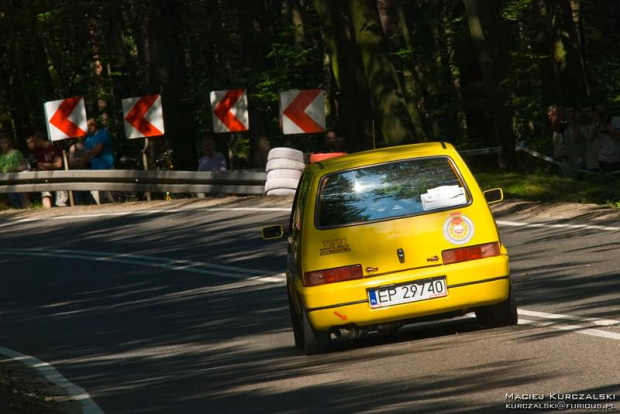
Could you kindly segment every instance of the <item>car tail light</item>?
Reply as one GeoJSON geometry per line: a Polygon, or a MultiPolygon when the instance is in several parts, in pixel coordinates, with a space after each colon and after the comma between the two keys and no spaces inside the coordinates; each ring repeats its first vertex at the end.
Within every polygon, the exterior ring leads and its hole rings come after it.
{"type": "Polygon", "coordinates": [[[479,245],[448,250],[443,251],[442,254],[443,263],[447,264],[479,259],[489,257],[498,256],[500,253],[499,243],[497,242],[479,245]]]}
{"type": "Polygon", "coordinates": [[[361,279],[363,276],[362,268],[360,264],[356,265],[336,268],[319,270],[305,273],[304,276],[304,286],[313,286],[357,279],[361,279]]]}

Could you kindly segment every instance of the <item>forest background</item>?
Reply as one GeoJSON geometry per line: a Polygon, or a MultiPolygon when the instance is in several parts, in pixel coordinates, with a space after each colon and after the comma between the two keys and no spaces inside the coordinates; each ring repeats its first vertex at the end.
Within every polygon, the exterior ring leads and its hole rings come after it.
{"type": "Polygon", "coordinates": [[[84,96],[89,117],[98,117],[113,135],[116,153],[137,156],[143,144],[124,136],[121,102],[123,98],[161,93],[166,136],[152,139],[154,153],[168,147],[175,151],[175,169],[196,170],[200,138],[214,135],[221,150],[225,150],[233,168],[263,167],[269,147],[289,145],[309,153],[322,145],[322,135],[282,135],[279,122],[279,91],[290,89],[324,89],[327,124],[346,138],[350,151],[444,139],[462,149],[500,146],[503,153],[496,164],[507,171],[531,168],[530,161],[514,152],[515,143],[524,140],[531,149],[550,155],[552,144],[546,111],[549,104],[574,105],[607,102],[615,115],[620,103],[620,54],[616,53],[620,38],[620,1],[607,0],[159,0],[5,0],[0,3],[0,132],[12,137],[16,146],[25,151],[24,138],[35,130],[46,131],[43,102],[74,96],[84,96]],[[247,89],[250,130],[244,133],[214,134],[209,92],[230,89],[247,89]]]}

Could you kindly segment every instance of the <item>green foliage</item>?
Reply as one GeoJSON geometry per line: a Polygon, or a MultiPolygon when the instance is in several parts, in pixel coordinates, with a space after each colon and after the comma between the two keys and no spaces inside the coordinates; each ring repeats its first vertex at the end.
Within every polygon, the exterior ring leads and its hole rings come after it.
{"type": "MultiPolygon", "coordinates": [[[[0,120],[3,131],[19,136],[32,129],[44,129],[42,107],[44,101],[79,95],[86,97],[89,116],[107,112],[111,122],[109,128],[122,141],[121,98],[166,91],[186,103],[192,112],[194,140],[212,132],[212,114],[208,98],[210,91],[244,87],[248,92],[252,119],[261,118],[249,134],[228,141],[242,156],[251,158],[250,138],[256,127],[277,146],[288,140],[279,130],[279,92],[286,89],[325,88],[331,110],[329,124],[342,124],[346,102],[326,63],[323,24],[310,2],[300,2],[304,41],[297,41],[288,2],[203,1],[141,0],[34,0],[0,3],[0,120]],[[100,109],[97,101],[105,100],[108,108],[100,109]]],[[[419,0],[403,0],[397,3],[404,20],[398,22],[401,30],[383,37],[381,25],[365,23],[358,34],[351,25],[350,7],[332,1],[328,3],[339,16],[338,35],[348,46],[357,66],[337,76],[353,81],[360,100],[369,99],[368,84],[381,91],[375,79],[367,79],[357,70],[363,59],[355,38],[371,33],[382,46],[395,70],[407,104],[419,114],[419,127],[429,139],[444,139],[466,149],[488,146],[506,138],[497,136],[493,112],[468,27],[462,2],[419,0]]],[[[513,134],[533,149],[550,155],[550,136],[545,115],[545,107],[564,96],[557,67],[545,75],[546,66],[552,65],[551,44],[539,45],[543,35],[563,27],[539,14],[532,0],[494,0],[479,13],[486,38],[500,46],[491,50],[493,63],[508,69],[495,71],[497,85],[509,114],[513,134]]],[[[620,114],[620,55],[613,53],[620,39],[617,23],[620,18],[620,3],[616,0],[581,0],[579,16],[583,27],[583,57],[591,93],[579,100],[610,101],[613,114],[620,114]]],[[[518,159],[521,170],[545,172],[545,168],[524,157],[518,159]]],[[[371,113],[360,113],[360,117],[346,122],[360,122],[360,131],[369,131],[371,113]]],[[[175,131],[172,125],[167,137],[172,143],[185,138],[186,131],[175,131]]],[[[376,111],[386,102],[366,102],[358,107],[376,111]]],[[[321,137],[294,137],[302,147],[321,137]]],[[[365,143],[373,141],[367,137],[347,137],[365,143]]],[[[375,116],[375,131],[385,130],[375,116]]],[[[567,60],[565,70],[579,72],[567,60]]],[[[560,2],[559,8],[571,2],[560,2]]]]}

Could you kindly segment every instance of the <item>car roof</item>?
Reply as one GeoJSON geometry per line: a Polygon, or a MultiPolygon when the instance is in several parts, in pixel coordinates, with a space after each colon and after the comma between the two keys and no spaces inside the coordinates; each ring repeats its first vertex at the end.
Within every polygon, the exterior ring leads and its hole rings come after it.
{"type": "Polygon", "coordinates": [[[325,173],[354,168],[375,164],[413,158],[442,155],[449,155],[453,157],[458,154],[452,144],[441,142],[430,142],[425,143],[402,145],[383,148],[355,153],[344,156],[335,157],[316,162],[316,168],[322,170],[321,173],[325,173]]]}

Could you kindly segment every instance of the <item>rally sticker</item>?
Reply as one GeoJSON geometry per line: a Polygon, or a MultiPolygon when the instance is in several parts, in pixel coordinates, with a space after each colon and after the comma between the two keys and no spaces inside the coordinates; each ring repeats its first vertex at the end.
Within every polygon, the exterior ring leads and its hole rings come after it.
{"type": "Polygon", "coordinates": [[[327,240],[323,241],[323,248],[319,250],[321,256],[330,254],[343,253],[350,252],[351,250],[350,246],[347,242],[347,238],[342,238],[340,239],[327,240]]]}
{"type": "Polygon", "coordinates": [[[443,231],[444,237],[451,243],[459,245],[464,244],[470,241],[474,234],[474,226],[472,220],[458,212],[455,213],[451,213],[449,218],[444,222],[443,231]]]}

